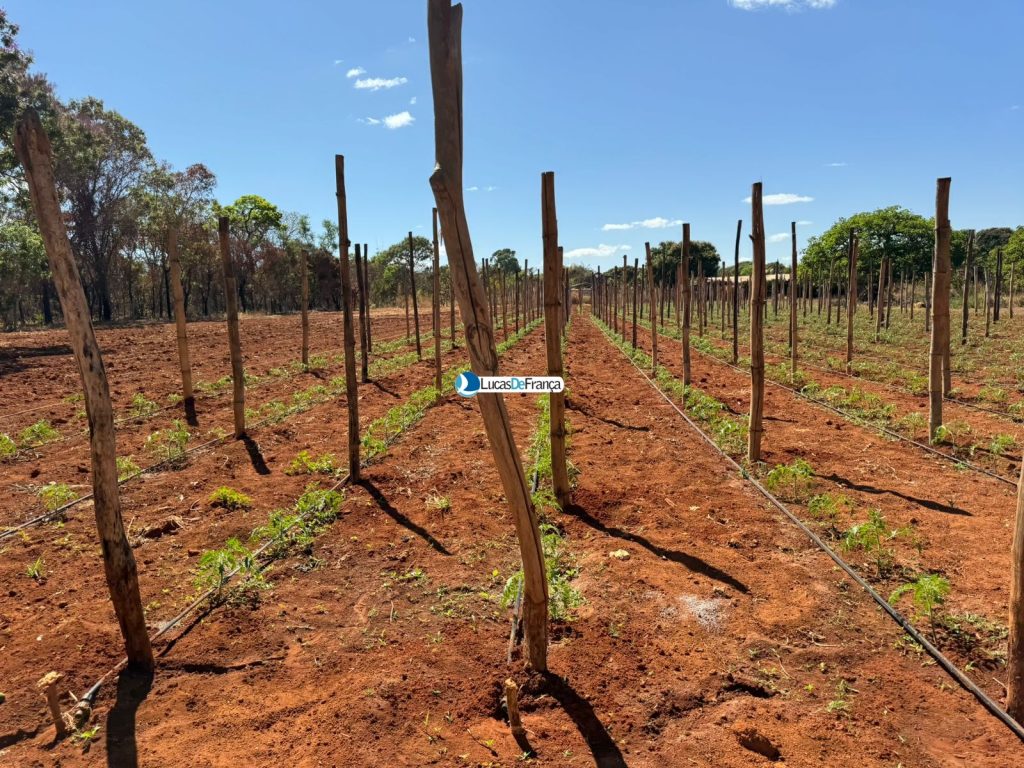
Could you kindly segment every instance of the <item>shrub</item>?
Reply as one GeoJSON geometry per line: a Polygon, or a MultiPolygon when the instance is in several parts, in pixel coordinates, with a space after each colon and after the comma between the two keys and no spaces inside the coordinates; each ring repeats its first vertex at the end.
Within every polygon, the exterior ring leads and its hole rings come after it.
{"type": "Polygon", "coordinates": [[[252,499],[248,496],[234,489],[225,486],[221,486],[211,493],[208,500],[211,505],[215,507],[220,507],[229,510],[249,509],[252,505],[252,499]]]}

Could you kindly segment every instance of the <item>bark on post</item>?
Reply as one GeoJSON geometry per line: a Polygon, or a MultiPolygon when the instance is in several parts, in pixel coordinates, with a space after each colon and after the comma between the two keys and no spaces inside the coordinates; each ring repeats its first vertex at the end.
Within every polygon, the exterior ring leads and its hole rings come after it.
{"type": "Polygon", "coordinates": [[[186,413],[191,413],[194,409],[194,397],[190,359],[187,335],[187,322],[178,245],[178,231],[176,227],[171,227],[168,233],[168,240],[167,244],[171,286],[173,296],[177,343],[182,380],[182,387],[183,403],[186,413]]]}
{"type": "Polygon", "coordinates": [[[637,345],[637,294],[639,270],[638,267],[638,257],[635,257],[634,262],[632,293],[632,326],[631,333],[632,349],[635,350],[637,345]]]}
{"type": "Polygon", "coordinates": [[[35,112],[29,111],[18,122],[14,139],[15,150],[24,169],[35,215],[43,241],[82,383],[90,434],[90,452],[96,524],[103,554],[105,576],[124,643],[129,666],[141,670],[152,670],[154,661],[141,600],[135,560],[124,530],[118,491],[114,418],[102,355],[96,340],[84,291],[68,238],[56,190],[50,142],[35,112]]]}
{"type": "Polygon", "coordinates": [[[1006,712],[1019,723],[1024,723],[1024,462],[1022,462],[1021,474],[1018,483],[1018,493],[1011,553],[1011,578],[1009,602],[1008,643],[1007,666],[1008,670],[1006,712]]]}
{"type": "Polygon", "coordinates": [[[798,252],[796,228],[796,222],[791,222],[792,251],[790,281],[789,280],[790,317],[791,371],[794,377],[797,371],[798,357],[797,316],[797,272],[798,252]]]}
{"type": "Polygon", "coordinates": [[[433,300],[432,305],[433,313],[432,317],[434,346],[435,368],[435,387],[440,394],[442,387],[441,340],[440,319],[441,314],[440,303],[440,273],[439,268],[440,264],[438,228],[438,212],[436,206],[432,211],[433,237],[433,300]]]}
{"type": "Polygon", "coordinates": [[[410,291],[412,295],[412,302],[416,340],[416,346],[418,359],[422,361],[422,351],[420,337],[420,327],[418,311],[418,303],[415,279],[414,246],[413,232],[408,232],[409,244],[409,261],[410,291]]]}
{"type": "MultiPolygon", "coordinates": [[[[479,375],[497,374],[498,364],[493,329],[488,321],[483,289],[477,273],[463,199],[463,173],[461,29],[462,5],[451,6],[450,0],[428,0],[428,26],[435,127],[436,166],[430,180],[446,238],[447,256],[460,306],[472,368],[479,375]]],[[[496,394],[480,394],[477,399],[496,464],[515,524],[523,563],[524,582],[522,609],[527,664],[542,672],[547,670],[547,639],[548,597],[542,546],[537,518],[503,398],[496,394]]]]}
{"type": "Polygon", "coordinates": [[[655,281],[654,277],[650,243],[645,243],[647,266],[647,270],[649,277],[650,299],[650,316],[652,331],[652,373],[656,378],[658,365],[657,358],[658,322],[655,310],[655,281]]]}
{"type": "Polygon", "coordinates": [[[1003,249],[998,247],[996,259],[995,277],[993,307],[993,322],[997,323],[1000,318],[1002,289],[1003,281],[1003,249]]]}
{"type": "Polygon", "coordinates": [[[733,335],[732,343],[732,361],[734,365],[738,362],[738,337],[740,282],[739,279],[739,258],[742,224],[742,218],[737,221],[734,257],[732,324],[733,335]]]}
{"type": "MultiPolygon", "coordinates": [[[[548,376],[563,376],[563,366],[561,350],[561,332],[563,316],[563,294],[561,288],[561,266],[559,255],[556,204],[553,172],[544,172],[542,176],[542,218],[544,277],[545,335],[548,376]]],[[[569,503],[570,491],[567,467],[564,424],[565,396],[564,392],[550,393],[550,431],[553,492],[563,509],[569,503]]]]}
{"type": "Polygon", "coordinates": [[[968,330],[969,310],[968,306],[969,288],[969,278],[971,271],[973,259],[974,235],[974,230],[968,231],[967,248],[967,253],[964,268],[962,299],[963,303],[962,310],[962,325],[961,344],[966,344],[968,337],[968,330]]]}
{"type": "Polygon", "coordinates": [[[349,239],[347,215],[347,203],[344,173],[344,155],[335,155],[335,163],[340,265],[342,289],[343,341],[345,352],[346,403],[348,434],[348,452],[349,480],[354,483],[360,481],[360,444],[358,402],[358,386],[356,377],[354,325],[352,310],[352,279],[349,255],[349,239]]]}
{"type": "Polygon", "coordinates": [[[682,228],[681,261],[682,283],[681,289],[682,299],[682,325],[681,332],[683,375],[684,386],[689,386],[691,382],[691,352],[690,345],[691,313],[689,267],[690,247],[690,223],[683,223],[682,228]]]}
{"type": "Polygon", "coordinates": [[[367,353],[372,355],[372,336],[371,297],[371,289],[369,275],[369,249],[368,244],[363,243],[363,284],[365,288],[365,305],[367,322],[365,328],[367,353]]]}
{"type": "Polygon", "coordinates": [[[356,242],[354,250],[356,279],[358,294],[359,340],[360,348],[361,380],[364,384],[369,382],[368,367],[368,357],[366,331],[367,320],[365,310],[365,292],[363,274],[361,248],[360,244],[356,242]]]}
{"type": "Polygon", "coordinates": [[[764,376],[763,324],[765,305],[765,239],[762,203],[762,183],[758,182],[753,185],[751,201],[752,207],[752,217],[753,267],[751,279],[750,313],[751,398],[748,443],[748,461],[752,464],[759,462],[761,457],[761,444],[763,432],[764,376]]]}
{"type": "Polygon", "coordinates": [[[948,352],[950,317],[949,309],[951,224],[948,218],[950,185],[949,177],[937,179],[936,202],[934,270],[932,282],[932,331],[931,335],[929,375],[930,403],[929,433],[932,440],[936,438],[938,428],[943,424],[944,368],[944,358],[948,352]]]}
{"type": "Polygon", "coordinates": [[[846,361],[846,374],[852,374],[852,369],[854,334],[854,318],[858,296],[857,277],[858,243],[856,230],[851,230],[849,235],[848,252],[847,328],[846,361]]]}
{"type": "Polygon", "coordinates": [[[227,326],[233,385],[233,412],[234,438],[239,439],[245,436],[245,387],[238,318],[238,293],[233,261],[231,257],[229,235],[229,219],[222,215],[219,219],[219,243],[224,273],[227,326]]]}
{"type": "Polygon", "coordinates": [[[626,339],[627,309],[628,309],[628,282],[626,277],[628,264],[626,254],[623,254],[623,264],[621,276],[621,310],[622,323],[621,334],[623,343],[626,339]]]}
{"type": "Polygon", "coordinates": [[[301,308],[301,328],[302,332],[301,351],[301,359],[303,367],[307,367],[309,363],[309,320],[308,316],[309,294],[308,271],[308,253],[304,248],[300,253],[301,308]]]}

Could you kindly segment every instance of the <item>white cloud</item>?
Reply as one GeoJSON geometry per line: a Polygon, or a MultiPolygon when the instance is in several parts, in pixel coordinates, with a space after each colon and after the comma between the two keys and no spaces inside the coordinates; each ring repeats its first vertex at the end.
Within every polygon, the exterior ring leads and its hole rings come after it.
{"type": "Polygon", "coordinates": [[[466,188],[466,191],[470,192],[474,192],[479,191],[480,188],[477,186],[471,186],[466,188]]]}
{"type": "Polygon", "coordinates": [[[385,117],[383,120],[386,128],[393,130],[411,125],[416,120],[407,110],[403,112],[385,117]]]}
{"type": "MultiPolygon", "coordinates": [[[[791,193],[775,193],[777,194],[765,195],[761,198],[764,205],[783,205],[813,201],[814,197],[793,194],[791,193]]],[[[751,196],[744,198],[743,202],[747,203],[751,203],[751,196]]]]}
{"type": "Polygon", "coordinates": [[[848,166],[848,163],[844,161],[836,162],[827,163],[825,167],[831,167],[835,168],[848,166]]]}
{"type": "Polygon", "coordinates": [[[789,241],[791,237],[791,233],[787,232],[784,232],[771,235],[767,238],[769,243],[777,243],[782,242],[789,241]]]}
{"type": "Polygon", "coordinates": [[[345,61],[342,59],[335,59],[332,63],[336,66],[343,63],[345,61]]]}
{"type": "Polygon", "coordinates": [[[416,38],[411,36],[409,36],[408,39],[408,43],[410,43],[411,44],[416,42],[416,38]]]}
{"type": "Polygon", "coordinates": [[[736,8],[747,11],[754,11],[769,8],[778,8],[790,11],[797,11],[805,9],[818,10],[831,9],[837,4],[838,0],[729,0],[730,5],[736,8]]]}
{"type": "Polygon", "coordinates": [[[595,247],[586,247],[573,249],[564,253],[564,259],[577,259],[612,256],[619,252],[632,250],[631,246],[627,245],[615,245],[601,244],[595,247]]]}
{"type": "Polygon", "coordinates": [[[414,96],[410,99],[409,104],[412,105],[416,105],[417,101],[417,98],[418,97],[414,96]]]}
{"type": "Polygon", "coordinates": [[[656,217],[627,223],[616,223],[603,225],[602,230],[607,231],[629,230],[637,228],[654,229],[661,229],[670,227],[679,226],[683,223],[682,220],[671,220],[661,217],[656,217]]]}
{"type": "Polygon", "coordinates": [[[368,125],[379,125],[381,122],[381,120],[370,117],[365,118],[359,118],[357,121],[368,125]]]}
{"type": "Polygon", "coordinates": [[[404,77],[389,78],[391,79],[377,78],[363,78],[356,80],[354,85],[355,89],[377,91],[383,89],[390,89],[407,83],[409,81],[404,77]]]}
{"type": "Polygon", "coordinates": [[[808,220],[800,220],[796,222],[797,226],[809,226],[813,224],[813,222],[808,220]]]}
{"type": "MultiPolygon", "coordinates": [[[[350,69],[346,73],[346,78],[350,79],[353,78],[358,77],[366,73],[365,69],[361,67],[355,67],[350,69]]],[[[337,60],[335,63],[340,63],[341,60],[337,60]]]]}
{"type": "Polygon", "coordinates": [[[484,191],[491,192],[492,192],[498,189],[498,187],[496,186],[487,186],[484,191]]]}

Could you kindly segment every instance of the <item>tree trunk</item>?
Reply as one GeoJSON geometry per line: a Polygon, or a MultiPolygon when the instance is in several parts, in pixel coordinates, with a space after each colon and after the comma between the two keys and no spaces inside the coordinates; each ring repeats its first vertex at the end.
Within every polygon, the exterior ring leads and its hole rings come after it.
{"type": "Polygon", "coordinates": [[[102,355],[96,340],[78,268],[73,255],[56,191],[50,143],[35,112],[29,110],[17,123],[14,145],[28,184],[34,212],[44,244],[82,384],[90,433],[90,453],[93,488],[93,503],[107,584],[124,643],[129,667],[152,671],[154,659],[141,600],[135,560],[124,530],[118,488],[114,418],[102,355]]]}

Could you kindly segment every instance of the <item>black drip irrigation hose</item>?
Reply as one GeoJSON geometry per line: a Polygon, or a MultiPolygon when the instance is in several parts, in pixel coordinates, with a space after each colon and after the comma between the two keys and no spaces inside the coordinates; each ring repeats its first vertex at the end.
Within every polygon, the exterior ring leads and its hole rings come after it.
{"type": "Polygon", "coordinates": [[[944,671],[948,674],[963,688],[974,696],[985,709],[1003,723],[1016,736],[1024,742],[1024,728],[989,697],[937,648],[929,641],[899,612],[894,608],[844,560],[798,517],[737,462],[717,445],[713,439],[707,434],[666,394],[657,385],[626,353],[619,350],[627,360],[662,398],[676,411],[701,438],[724,458],[745,479],[775,507],[780,511],[841,569],[873,599],[899,627],[926,651],[944,671]]]}

